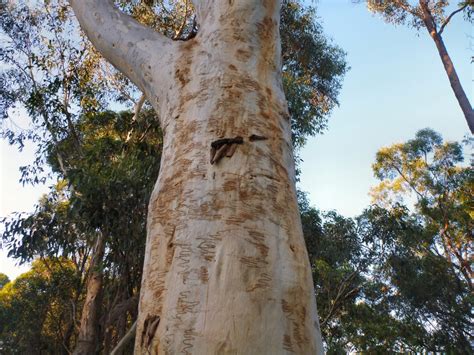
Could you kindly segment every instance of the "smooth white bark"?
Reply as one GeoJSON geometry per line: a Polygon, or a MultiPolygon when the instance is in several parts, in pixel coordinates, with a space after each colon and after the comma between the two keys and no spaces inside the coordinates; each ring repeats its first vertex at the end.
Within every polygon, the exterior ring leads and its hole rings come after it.
{"type": "Polygon", "coordinates": [[[118,10],[113,4],[111,0],[71,0],[69,1],[80,24],[89,39],[100,53],[106,59],[133,82],[147,97],[155,108],[158,107],[158,97],[162,96],[164,88],[163,81],[168,81],[170,64],[173,60],[172,55],[175,51],[176,43],[166,37],[139,23],[129,16],[118,10]],[[156,80],[160,80],[159,84],[156,80]]]}
{"type": "MultiPolygon", "coordinates": [[[[159,114],[164,134],[164,142],[160,174],[149,204],[148,229],[135,349],[138,354],[311,354],[323,352],[318,323],[310,265],[304,243],[296,199],[290,125],[281,79],[279,24],[280,2],[273,0],[256,0],[196,1],[200,31],[193,40],[170,44],[159,35],[156,44],[149,43],[151,58],[138,59],[139,65],[126,54],[127,43],[134,43],[129,37],[146,30],[134,24],[135,31],[121,31],[119,40],[112,29],[107,37],[98,37],[96,32],[105,30],[102,26],[115,26],[116,15],[108,15],[111,5],[96,6],[94,1],[79,2],[75,0],[73,4],[81,23],[95,42],[108,41],[116,44],[99,43],[107,58],[141,87],[145,87],[144,76],[138,70],[146,59],[150,65],[147,97],[159,97],[153,103],[159,114]],[[98,30],[95,23],[84,19],[91,16],[89,11],[98,12],[103,24],[98,30]]],[[[128,19],[119,14],[119,22],[126,27],[128,19]]]]}

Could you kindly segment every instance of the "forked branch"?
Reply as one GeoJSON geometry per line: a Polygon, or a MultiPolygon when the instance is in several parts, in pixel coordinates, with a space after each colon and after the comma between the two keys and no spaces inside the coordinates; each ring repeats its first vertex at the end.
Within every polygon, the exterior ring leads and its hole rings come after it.
{"type": "Polygon", "coordinates": [[[171,40],[138,22],[115,7],[111,0],[70,0],[70,3],[81,26],[89,39],[101,54],[120,71],[130,79],[145,94],[149,93],[149,77],[153,69],[165,66],[164,60],[160,60],[160,54],[169,52],[166,48],[174,45],[171,40]]]}
{"type": "Polygon", "coordinates": [[[464,11],[462,10],[466,9],[469,3],[467,1],[465,4],[456,10],[451,13],[444,21],[441,26],[438,32],[438,35],[441,35],[443,31],[446,26],[450,21],[454,15],[458,13],[464,11]]]}

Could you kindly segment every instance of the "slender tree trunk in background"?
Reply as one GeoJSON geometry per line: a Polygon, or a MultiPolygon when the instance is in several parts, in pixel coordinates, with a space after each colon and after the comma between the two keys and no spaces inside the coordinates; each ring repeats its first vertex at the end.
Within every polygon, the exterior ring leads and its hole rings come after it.
{"type": "Polygon", "coordinates": [[[136,354],[308,354],[323,353],[310,266],[304,242],[297,204],[289,117],[281,80],[279,21],[280,2],[276,0],[194,1],[200,30],[196,38],[186,42],[174,42],[140,25],[113,8],[110,1],[72,0],[72,5],[79,20],[92,42],[108,60],[129,77],[147,96],[159,115],[165,137],[160,174],[149,204],[147,240],[135,344],[136,354]]]}
{"type": "Polygon", "coordinates": [[[103,274],[101,268],[102,261],[105,250],[105,243],[104,236],[100,233],[93,251],[93,253],[88,275],[86,297],[82,311],[80,327],[78,338],[73,355],[84,355],[95,354],[97,350],[99,337],[98,319],[100,314],[101,295],[103,279],[103,274]]]}
{"type": "Polygon", "coordinates": [[[434,41],[454,93],[457,100],[463,112],[470,130],[474,135],[474,112],[467,96],[462,86],[452,61],[448,53],[441,35],[438,32],[434,20],[430,11],[426,0],[420,0],[420,6],[423,12],[423,21],[428,32],[434,41]]]}

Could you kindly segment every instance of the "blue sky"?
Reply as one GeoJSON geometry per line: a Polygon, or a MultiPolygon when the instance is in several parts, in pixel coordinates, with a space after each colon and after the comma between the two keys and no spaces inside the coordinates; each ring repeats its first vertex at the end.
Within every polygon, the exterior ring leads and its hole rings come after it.
{"type": "MultiPolygon", "coordinates": [[[[333,111],[327,132],[310,140],[302,152],[303,163],[300,188],[308,193],[312,204],[323,210],[334,209],[346,216],[356,216],[371,202],[368,194],[369,188],[377,183],[372,173],[371,165],[379,148],[412,138],[418,129],[430,127],[441,133],[447,140],[461,140],[469,130],[455,98],[434,44],[426,31],[417,32],[413,29],[384,23],[381,18],[368,12],[364,4],[352,4],[350,0],[321,0],[318,5],[318,14],[326,33],[347,52],[347,60],[351,68],[344,81],[340,97],[340,107],[333,111]]],[[[458,15],[445,30],[443,36],[465,90],[472,103],[472,71],[470,59],[473,54],[474,39],[471,26],[458,15]]]]}
{"type": "MultiPolygon", "coordinates": [[[[438,131],[448,140],[460,140],[468,131],[467,125],[451,89],[434,44],[426,32],[384,23],[381,19],[369,13],[363,4],[354,5],[351,0],[320,0],[318,4],[318,14],[326,34],[348,53],[347,60],[351,69],[346,75],[340,97],[340,106],[334,110],[325,133],[309,140],[301,155],[303,159],[300,188],[308,192],[311,204],[322,210],[334,209],[345,216],[356,216],[371,202],[367,191],[378,182],[373,177],[371,165],[379,148],[409,139],[421,128],[430,127],[438,131]]],[[[48,190],[45,186],[23,187],[18,182],[20,175],[17,167],[30,163],[33,153],[32,147],[28,147],[21,153],[1,141],[0,146],[0,217],[15,211],[31,211],[39,196],[48,190]]],[[[444,31],[445,43],[451,55],[463,85],[472,103],[472,70],[470,59],[473,54],[474,40],[471,26],[458,15],[444,31]]],[[[0,251],[0,271],[14,278],[29,266],[18,267],[0,251]]]]}

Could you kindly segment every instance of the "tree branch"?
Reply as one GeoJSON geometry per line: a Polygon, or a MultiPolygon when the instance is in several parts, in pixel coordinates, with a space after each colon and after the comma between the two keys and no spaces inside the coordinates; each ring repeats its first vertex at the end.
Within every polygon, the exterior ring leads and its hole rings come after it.
{"type": "Polygon", "coordinates": [[[150,93],[150,82],[157,69],[161,69],[166,65],[163,57],[156,54],[171,52],[165,49],[174,45],[173,41],[136,21],[116,8],[111,0],[70,0],[71,5],[80,24],[87,36],[97,50],[120,71],[130,79],[145,94],[150,93]]]}
{"type": "Polygon", "coordinates": [[[396,0],[395,3],[397,5],[401,8],[415,17],[418,17],[418,15],[414,8],[409,4],[405,1],[396,0]]]}
{"type": "MultiPolygon", "coordinates": [[[[146,97],[143,93],[137,102],[136,102],[134,110],[134,115],[132,118],[132,125],[138,120],[138,117],[142,108],[145,102],[146,98],[146,97]]],[[[127,136],[125,140],[125,143],[128,143],[130,140],[132,136],[134,130],[133,125],[132,128],[128,131],[127,136]]]]}
{"type": "Polygon", "coordinates": [[[441,35],[446,25],[449,23],[453,16],[459,12],[462,12],[468,6],[468,2],[466,2],[463,6],[456,10],[451,13],[442,24],[438,32],[438,35],[441,35]]]}
{"type": "Polygon", "coordinates": [[[188,0],[186,0],[185,3],[185,13],[184,18],[180,27],[176,32],[173,38],[175,40],[180,38],[183,32],[186,25],[187,20],[188,16],[188,0]]]}
{"type": "Polygon", "coordinates": [[[111,355],[117,355],[128,343],[134,339],[136,330],[137,323],[136,320],[130,329],[127,333],[120,341],[114,349],[112,350],[111,355]]]}

